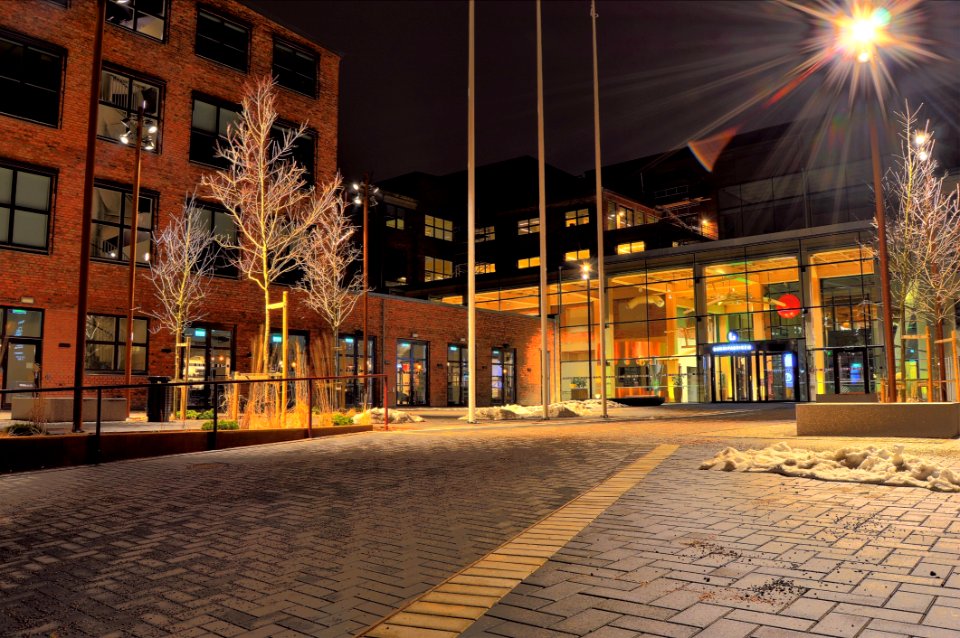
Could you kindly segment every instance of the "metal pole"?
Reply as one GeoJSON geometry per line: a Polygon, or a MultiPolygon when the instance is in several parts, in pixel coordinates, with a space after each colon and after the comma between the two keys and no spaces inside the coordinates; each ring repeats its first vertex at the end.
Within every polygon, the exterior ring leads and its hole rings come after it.
{"type": "Polygon", "coordinates": [[[547,379],[548,361],[547,318],[548,302],[547,265],[547,231],[545,177],[545,146],[542,55],[541,0],[536,0],[537,36],[537,105],[538,127],[538,172],[539,194],[539,225],[540,277],[540,321],[541,343],[541,389],[542,419],[549,419],[549,411],[550,393],[547,379]]]}
{"type": "Polygon", "coordinates": [[[94,463],[99,464],[101,457],[101,443],[102,421],[102,387],[98,387],[97,390],[96,426],[95,431],[95,454],[94,463]]]}
{"type": "Polygon", "coordinates": [[[97,0],[97,21],[94,35],[90,90],[88,106],[88,122],[85,166],[84,171],[83,212],[80,231],[80,246],[75,343],[73,414],[72,432],[82,432],[82,407],[86,336],[87,295],[89,283],[89,273],[95,158],[102,58],[103,27],[106,17],[106,0],[97,0]]]}
{"type": "Polygon", "coordinates": [[[281,384],[281,427],[285,427],[286,423],[288,382],[286,380],[288,373],[288,291],[284,290],[282,294],[282,367],[281,378],[285,380],[281,384]]]}
{"type": "Polygon", "coordinates": [[[556,328],[557,339],[556,340],[556,358],[558,371],[556,375],[557,379],[557,399],[562,402],[562,375],[561,352],[560,348],[561,340],[562,314],[562,265],[558,267],[558,308],[556,328]]]}
{"type": "Polygon", "coordinates": [[[469,0],[468,80],[468,157],[467,161],[468,181],[468,200],[467,204],[468,220],[468,235],[467,239],[468,257],[468,372],[469,377],[468,390],[468,423],[476,423],[476,312],[475,287],[475,125],[475,0],[469,0]]]}
{"type": "Polygon", "coordinates": [[[587,272],[586,281],[587,324],[588,356],[588,390],[589,394],[588,398],[592,399],[593,395],[592,376],[593,378],[592,363],[592,357],[593,353],[592,348],[592,332],[593,334],[592,324],[591,292],[589,271],[587,272]]]}
{"type": "Polygon", "coordinates": [[[308,415],[307,420],[308,438],[313,438],[312,427],[313,417],[312,419],[313,401],[314,381],[310,380],[307,384],[308,390],[308,415]]]}
{"type": "Polygon", "coordinates": [[[897,393],[895,367],[896,367],[892,324],[892,306],[889,277],[888,257],[885,218],[885,207],[883,201],[883,191],[881,177],[881,166],[876,116],[871,112],[870,121],[870,140],[875,200],[875,211],[878,230],[878,241],[879,263],[882,304],[882,321],[886,368],[886,402],[894,402],[898,400],[897,393]]]}
{"type": "MultiPolygon", "coordinates": [[[[365,173],[363,184],[363,272],[363,299],[362,340],[363,366],[364,374],[368,374],[373,371],[366,369],[369,356],[368,347],[368,228],[369,191],[370,181],[369,173],[365,173]]],[[[367,409],[367,394],[370,386],[365,382],[362,403],[363,410],[367,409]]],[[[359,369],[355,369],[355,374],[359,374],[359,369]]]]}
{"type": "Polygon", "coordinates": [[[383,389],[383,402],[384,424],[385,430],[389,430],[388,396],[388,389],[387,376],[385,373],[382,379],[383,389]]]}
{"type": "MultiPolygon", "coordinates": [[[[143,101],[138,105],[137,114],[136,145],[135,152],[132,206],[129,246],[128,273],[128,291],[125,345],[125,367],[124,384],[129,386],[132,382],[132,348],[133,336],[137,250],[137,238],[139,218],[139,202],[141,173],[143,120],[145,110],[143,101]]],[[[127,404],[127,418],[131,414],[132,388],[126,388],[127,404]]]]}
{"type": "Polygon", "coordinates": [[[598,296],[599,351],[601,380],[601,416],[607,418],[606,359],[605,336],[605,278],[604,255],[604,225],[601,168],[599,93],[597,40],[596,21],[597,17],[594,0],[591,0],[593,64],[594,139],[596,184],[596,201],[598,296]]]}

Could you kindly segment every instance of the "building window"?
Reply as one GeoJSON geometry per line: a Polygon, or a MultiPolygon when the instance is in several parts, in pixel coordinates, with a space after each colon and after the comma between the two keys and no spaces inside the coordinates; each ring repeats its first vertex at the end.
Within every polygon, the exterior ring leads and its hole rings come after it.
{"type": "Polygon", "coordinates": [[[589,209],[579,209],[577,210],[566,211],[565,216],[565,227],[570,227],[580,225],[585,225],[589,223],[589,209]]]}
{"type": "Polygon", "coordinates": [[[47,249],[51,198],[54,180],[53,176],[9,167],[0,166],[0,245],[29,248],[47,249]]]}
{"type": "Polygon", "coordinates": [[[443,219],[429,215],[425,215],[424,222],[425,226],[424,229],[426,237],[432,237],[447,241],[453,241],[453,221],[443,219]]]}
{"type": "Polygon", "coordinates": [[[475,238],[476,243],[491,241],[495,241],[495,226],[487,226],[476,229],[475,238]]]}
{"type": "Polygon", "coordinates": [[[54,126],[59,122],[63,62],[65,55],[54,48],[38,47],[18,41],[6,36],[0,36],[0,112],[16,117],[54,126]]]}
{"type": "Polygon", "coordinates": [[[107,0],[106,22],[142,34],[157,40],[163,40],[166,14],[166,0],[107,0]]]}
{"type": "Polygon", "coordinates": [[[528,268],[537,267],[540,265],[540,259],[539,255],[534,257],[524,258],[518,260],[517,265],[518,269],[524,269],[528,268]]]}
{"type": "Polygon", "coordinates": [[[426,256],[425,260],[424,282],[448,279],[453,276],[453,266],[452,261],[426,256]]]}
{"type": "Polygon", "coordinates": [[[583,260],[590,258],[590,249],[584,249],[578,250],[565,252],[564,256],[564,260],[569,262],[583,260]]]}
{"type": "Polygon", "coordinates": [[[393,228],[399,230],[404,230],[405,224],[405,210],[396,206],[389,204],[385,205],[384,219],[386,227],[393,228]]]}
{"type": "Polygon", "coordinates": [[[540,232],[540,225],[539,218],[531,218],[529,219],[519,220],[517,223],[517,234],[522,235],[538,233],[540,232]]]}
{"type": "MultiPolygon", "coordinates": [[[[197,202],[196,206],[199,212],[204,227],[219,240],[236,246],[237,238],[237,231],[233,219],[225,209],[210,204],[197,202]]],[[[235,261],[235,251],[226,249],[216,243],[207,248],[213,254],[213,275],[235,278],[239,275],[235,261]]]]}
{"type": "Polygon", "coordinates": [[[280,85],[311,97],[316,97],[317,91],[317,56],[312,52],[305,50],[290,43],[278,39],[274,41],[273,58],[273,74],[280,85]]]}
{"type": "Polygon", "coordinates": [[[156,84],[130,76],[118,71],[104,69],[101,74],[100,101],[98,112],[98,136],[103,139],[107,139],[121,143],[133,143],[136,129],[136,118],[139,105],[145,102],[145,120],[143,130],[144,141],[149,136],[153,138],[154,148],[147,146],[143,148],[158,152],[162,127],[160,117],[161,88],[156,84]]]}
{"type": "Polygon", "coordinates": [[[636,253],[645,251],[645,241],[638,241],[636,242],[622,243],[617,245],[617,249],[616,250],[618,255],[636,253]]]}
{"type": "MultiPolygon", "coordinates": [[[[291,150],[290,158],[305,170],[304,180],[309,184],[313,184],[314,180],[316,136],[314,132],[310,130],[305,130],[302,134],[294,143],[291,150]]],[[[278,123],[273,127],[271,134],[278,143],[282,143],[283,136],[286,132],[296,130],[296,126],[282,123],[278,123]]]]}
{"type": "MultiPolygon", "coordinates": [[[[126,318],[117,316],[89,314],[86,321],[86,342],[85,367],[88,372],[125,372],[126,328],[126,318]]],[[[132,346],[132,370],[134,374],[145,374],[147,370],[148,320],[134,318],[132,346]]]]}
{"type": "Polygon", "coordinates": [[[195,51],[200,56],[226,65],[241,71],[247,71],[248,63],[248,53],[250,30],[243,25],[202,9],[198,11],[195,51]]]}
{"type": "Polygon", "coordinates": [[[233,105],[217,104],[204,98],[194,97],[193,104],[190,139],[189,160],[222,168],[226,168],[230,164],[226,159],[217,156],[218,146],[225,145],[229,127],[239,117],[239,107],[233,105]]]}
{"type": "Polygon", "coordinates": [[[475,274],[488,274],[496,272],[496,267],[495,263],[489,263],[481,262],[475,264],[475,274]]]}
{"type": "MultiPolygon", "coordinates": [[[[94,200],[91,243],[91,258],[121,263],[127,263],[129,259],[130,239],[130,229],[132,214],[132,193],[129,189],[104,186],[96,186],[94,190],[94,200]]],[[[151,250],[151,233],[153,216],[157,203],[156,195],[145,195],[141,190],[136,238],[136,254],[138,263],[145,264],[149,262],[151,250]]]]}

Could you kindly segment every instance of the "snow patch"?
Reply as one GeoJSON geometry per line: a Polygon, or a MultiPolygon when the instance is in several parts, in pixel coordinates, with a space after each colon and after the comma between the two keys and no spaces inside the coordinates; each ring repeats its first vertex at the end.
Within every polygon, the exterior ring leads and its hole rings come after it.
{"type": "MultiPolygon", "coordinates": [[[[383,409],[379,408],[373,408],[373,409],[357,414],[353,418],[354,424],[382,424],[384,418],[383,409]]],[[[390,409],[388,413],[389,423],[399,424],[400,423],[417,423],[425,421],[422,417],[399,410],[394,409],[390,409]]]]}
{"type": "Polygon", "coordinates": [[[891,450],[873,447],[861,448],[846,447],[831,451],[817,451],[791,448],[787,443],[779,443],[766,449],[741,451],[727,446],[714,457],[701,463],[700,469],[707,470],[753,472],[770,472],[792,477],[800,477],[831,481],[853,482],[894,486],[921,487],[935,491],[960,492],[960,472],[933,461],[904,455],[902,446],[896,446],[891,450]]]}
{"type": "MultiPolygon", "coordinates": [[[[513,404],[502,406],[477,408],[475,412],[477,418],[483,420],[502,420],[535,419],[542,418],[542,406],[525,406],[513,404]]],[[[589,416],[601,414],[602,409],[600,400],[593,399],[580,401],[573,400],[549,404],[548,413],[551,418],[566,418],[578,416],[589,416]]],[[[622,404],[608,400],[607,405],[609,409],[626,407],[622,404]]],[[[467,416],[463,416],[458,420],[467,420],[467,416]]]]}

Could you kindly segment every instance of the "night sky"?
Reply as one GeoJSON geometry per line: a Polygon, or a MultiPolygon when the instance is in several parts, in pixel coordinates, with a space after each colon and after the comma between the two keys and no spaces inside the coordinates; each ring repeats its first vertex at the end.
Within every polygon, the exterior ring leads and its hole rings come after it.
{"type": "MultiPolygon", "coordinates": [[[[601,95],[602,157],[604,164],[665,152],[732,126],[742,131],[791,120],[801,114],[815,117],[823,110],[822,81],[817,77],[771,106],[755,105],[729,117],[756,95],[769,93],[799,59],[812,30],[796,10],[779,4],[756,1],[599,1],[597,9],[601,95]]],[[[340,106],[340,165],[346,179],[368,170],[379,180],[415,170],[441,174],[466,168],[467,4],[466,0],[365,2],[292,0],[246,0],[250,5],[342,55],[340,106]]],[[[521,155],[536,155],[535,3],[531,0],[477,3],[477,160],[482,164],[521,155]]],[[[547,162],[577,174],[593,167],[591,24],[587,0],[543,2],[545,107],[547,162]]],[[[909,27],[944,59],[926,61],[908,70],[894,68],[898,89],[930,103],[932,87],[957,84],[960,43],[960,2],[935,2],[926,4],[909,27]]],[[[940,116],[957,120],[956,103],[933,105],[940,116]]],[[[903,98],[891,93],[886,102],[895,107],[903,98]]]]}

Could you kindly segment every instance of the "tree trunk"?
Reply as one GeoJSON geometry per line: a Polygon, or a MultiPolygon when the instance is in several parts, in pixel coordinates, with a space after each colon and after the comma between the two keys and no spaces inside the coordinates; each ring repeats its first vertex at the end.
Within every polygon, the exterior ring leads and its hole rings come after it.
{"type": "MultiPolygon", "coordinates": [[[[943,343],[944,335],[944,325],[942,317],[937,319],[935,326],[935,334],[934,338],[936,343],[938,372],[937,377],[937,394],[940,401],[947,401],[946,382],[946,367],[945,344],[943,343]]],[[[940,315],[940,308],[938,302],[937,314],[940,315]]]]}
{"type": "MultiPolygon", "coordinates": [[[[903,386],[902,390],[902,394],[900,398],[901,402],[906,402],[908,393],[907,384],[907,369],[906,356],[907,352],[906,343],[906,339],[907,311],[905,302],[901,302],[900,307],[901,312],[900,338],[900,343],[901,353],[900,360],[901,382],[903,386]]],[[[898,394],[901,392],[898,389],[898,394]]]]}

